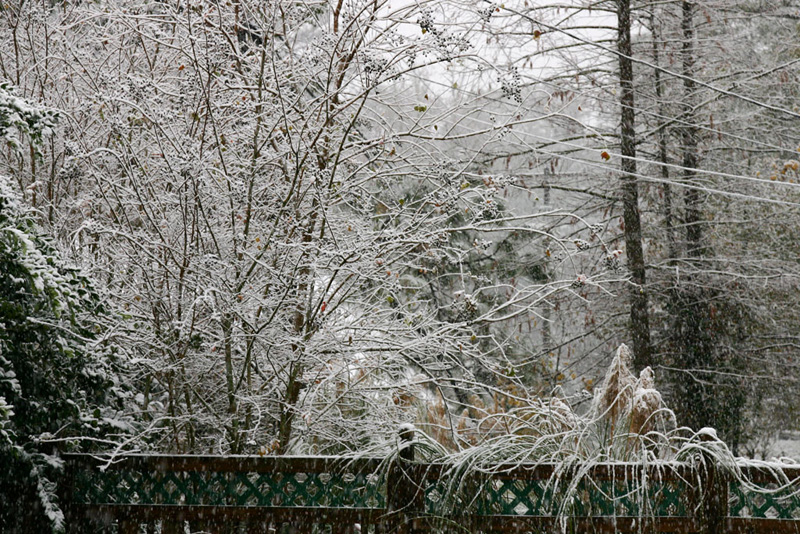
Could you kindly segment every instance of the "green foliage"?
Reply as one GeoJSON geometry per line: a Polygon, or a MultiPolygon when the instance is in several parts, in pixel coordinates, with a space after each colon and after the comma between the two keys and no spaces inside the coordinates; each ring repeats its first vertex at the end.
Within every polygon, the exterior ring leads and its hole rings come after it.
{"type": "Polygon", "coordinates": [[[117,417],[112,406],[121,399],[122,392],[117,376],[117,364],[113,351],[102,339],[102,322],[107,313],[88,279],[62,262],[52,246],[44,239],[29,212],[22,207],[7,178],[0,177],[0,471],[4,472],[0,486],[0,530],[4,532],[42,532],[63,529],[63,517],[55,498],[55,482],[60,466],[56,453],[58,448],[75,448],[86,437],[96,438],[126,430],[129,424],[117,417]]]}

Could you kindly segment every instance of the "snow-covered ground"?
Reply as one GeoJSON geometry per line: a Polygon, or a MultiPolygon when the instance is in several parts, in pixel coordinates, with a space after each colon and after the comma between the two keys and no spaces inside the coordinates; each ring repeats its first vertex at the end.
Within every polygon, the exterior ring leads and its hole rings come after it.
{"type": "Polygon", "coordinates": [[[785,431],[780,433],[778,439],[771,445],[767,458],[773,457],[782,458],[791,458],[800,463],[800,432],[791,432],[785,431]]]}

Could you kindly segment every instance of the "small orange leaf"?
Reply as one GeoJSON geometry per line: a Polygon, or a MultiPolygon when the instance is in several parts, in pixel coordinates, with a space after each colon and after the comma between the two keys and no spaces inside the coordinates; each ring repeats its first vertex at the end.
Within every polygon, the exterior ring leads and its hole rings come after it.
{"type": "Polygon", "coordinates": [[[606,151],[602,151],[601,154],[600,153],[602,159],[606,161],[610,160],[611,158],[610,154],[606,151]]]}

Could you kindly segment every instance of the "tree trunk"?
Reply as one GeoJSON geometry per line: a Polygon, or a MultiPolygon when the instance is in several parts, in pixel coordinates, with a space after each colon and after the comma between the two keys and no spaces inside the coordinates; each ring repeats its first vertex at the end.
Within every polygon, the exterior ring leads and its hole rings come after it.
{"type": "MultiPolygon", "coordinates": [[[[684,182],[692,186],[696,178],[696,170],[698,166],[698,148],[697,129],[695,119],[695,97],[696,85],[694,79],[694,29],[693,18],[695,6],[693,2],[686,0],[682,4],[682,21],[681,26],[683,39],[682,50],[682,60],[684,91],[684,126],[682,136],[683,168],[684,182]]],[[[697,189],[690,187],[685,190],[684,197],[686,237],[687,241],[686,248],[688,257],[701,257],[704,252],[701,244],[702,234],[700,204],[701,200],[700,193],[697,189]]]]}
{"type": "Polygon", "coordinates": [[[618,42],[621,95],[621,157],[624,230],[628,268],[631,270],[633,285],[630,296],[630,331],[633,347],[635,368],[640,369],[651,364],[648,310],[648,296],[646,292],[646,274],[642,243],[640,212],[638,208],[638,191],[636,161],[635,113],[631,37],[631,17],[630,0],[618,0],[618,42]]]}
{"type": "Polygon", "coordinates": [[[238,454],[241,452],[239,447],[240,443],[238,412],[236,398],[235,379],[233,365],[232,326],[233,318],[226,313],[222,321],[222,328],[224,343],[225,365],[226,389],[228,404],[228,412],[231,418],[228,429],[231,453],[238,454]]]}
{"type": "Polygon", "coordinates": [[[667,146],[667,137],[666,120],[667,112],[663,96],[664,91],[660,68],[659,39],[659,30],[654,7],[650,17],[651,25],[651,31],[653,38],[652,46],[654,70],[654,78],[655,92],[658,104],[658,161],[660,165],[660,172],[662,180],[663,195],[664,223],[667,231],[668,255],[671,261],[676,260],[678,251],[674,221],[674,212],[672,204],[672,193],[670,181],[669,162],[667,146]]]}

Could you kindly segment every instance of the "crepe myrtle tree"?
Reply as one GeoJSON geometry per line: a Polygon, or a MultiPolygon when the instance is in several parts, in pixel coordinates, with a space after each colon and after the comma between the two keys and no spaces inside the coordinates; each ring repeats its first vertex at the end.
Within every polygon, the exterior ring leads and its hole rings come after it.
{"type": "MultiPolygon", "coordinates": [[[[58,103],[65,116],[61,140],[48,154],[56,175],[69,183],[52,224],[71,251],[103,284],[128,317],[125,328],[138,365],[139,409],[161,428],[150,443],[161,450],[234,452],[349,449],[383,436],[414,413],[395,393],[411,380],[433,391],[443,386],[473,392],[497,387],[491,376],[514,380],[505,353],[514,339],[482,327],[528,315],[543,294],[572,289],[580,274],[569,261],[575,248],[550,235],[565,275],[516,283],[475,274],[466,261],[481,243],[513,232],[546,238],[535,213],[496,209],[497,197],[511,181],[504,177],[471,175],[474,153],[460,144],[466,139],[479,146],[497,139],[506,127],[472,119],[482,102],[443,80],[453,71],[483,73],[495,67],[482,55],[484,6],[445,0],[396,5],[380,0],[303,4],[281,0],[266,2],[128,4],[123,2],[61,6],[27,19],[32,36],[41,31],[64,61],[50,63],[45,85],[36,70],[26,71],[19,83],[58,103]],[[452,297],[430,299],[431,287],[452,289],[452,297]],[[495,295],[473,308],[481,294],[495,295]]],[[[39,54],[42,38],[5,51],[5,65],[39,54]]],[[[541,115],[522,108],[512,117],[516,124],[539,122],[541,115]]],[[[485,90],[497,97],[508,97],[494,80],[485,90]]]]}

